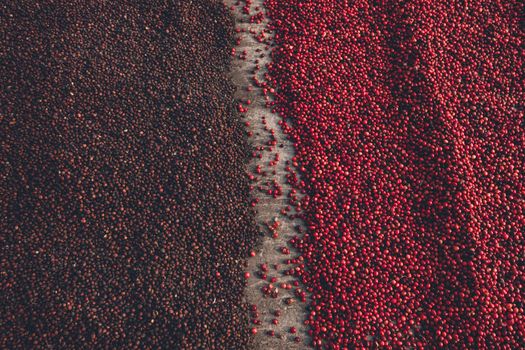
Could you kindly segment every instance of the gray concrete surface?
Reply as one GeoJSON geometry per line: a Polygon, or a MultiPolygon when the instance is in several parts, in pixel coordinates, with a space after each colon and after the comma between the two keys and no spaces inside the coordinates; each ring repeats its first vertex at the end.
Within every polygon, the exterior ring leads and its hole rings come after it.
{"type": "MultiPolygon", "coordinates": [[[[254,338],[254,348],[267,350],[276,349],[308,349],[309,340],[304,323],[307,303],[302,303],[293,294],[295,288],[286,291],[280,287],[280,283],[292,283],[295,279],[289,276],[284,276],[284,271],[296,265],[285,265],[284,260],[293,258],[298,255],[288,243],[291,237],[298,235],[293,226],[303,225],[298,219],[290,220],[279,213],[287,204],[287,197],[290,187],[286,182],[285,161],[293,158],[293,145],[286,138],[278,124],[279,118],[266,107],[262,89],[253,85],[252,79],[257,59],[261,68],[257,75],[259,81],[264,81],[265,66],[270,60],[267,44],[259,42],[254,38],[266,29],[267,18],[260,24],[249,23],[248,17],[264,10],[263,0],[253,0],[250,15],[244,14],[241,7],[236,6],[233,12],[237,28],[244,28],[246,32],[237,34],[242,38],[240,45],[236,47],[236,55],[232,63],[232,78],[237,87],[236,98],[241,102],[252,100],[250,105],[242,104],[249,110],[243,114],[243,120],[251,124],[246,128],[254,133],[249,139],[254,147],[265,146],[262,159],[256,158],[251,161],[248,171],[253,174],[256,166],[260,165],[263,171],[267,172],[266,176],[259,176],[255,186],[275,179],[282,186],[283,195],[276,199],[271,196],[265,195],[256,190],[252,193],[261,200],[256,206],[256,220],[264,236],[255,257],[249,259],[247,271],[253,276],[249,278],[245,294],[246,302],[257,305],[262,324],[256,327],[258,331],[254,338]],[[269,283],[270,277],[277,277],[278,281],[274,284],[279,291],[277,298],[263,296],[261,288],[269,283]],[[266,120],[266,126],[274,131],[277,144],[270,153],[266,144],[270,135],[262,121],[263,115],[266,120]],[[278,230],[279,237],[275,240],[265,227],[275,219],[279,220],[281,224],[278,230]],[[263,263],[268,265],[269,271],[267,281],[261,279],[255,274],[263,263]],[[271,320],[276,318],[272,313],[277,309],[282,311],[278,325],[272,325],[271,320]],[[280,160],[276,166],[271,167],[267,164],[275,158],[275,153],[279,153],[280,160]],[[282,247],[290,247],[291,255],[285,255],[278,249],[282,247]],[[237,58],[245,49],[247,54],[245,60],[237,58]],[[291,305],[287,305],[285,299],[292,298],[296,301],[291,305]],[[289,327],[297,327],[297,334],[291,334],[289,327]],[[269,330],[275,331],[275,337],[266,335],[269,330]],[[294,343],[294,337],[300,337],[301,343],[294,343]],[[247,91],[248,86],[252,86],[253,91],[247,91]],[[278,269],[274,269],[275,263],[280,265],[278,269]],[[255,35],[249,32],[254,29],[255,35]],[[271,173],[275,168],[276,174],[271,173]]],[[[234,6],[237,0],[223,0],[228,7],[234,6]]]]}

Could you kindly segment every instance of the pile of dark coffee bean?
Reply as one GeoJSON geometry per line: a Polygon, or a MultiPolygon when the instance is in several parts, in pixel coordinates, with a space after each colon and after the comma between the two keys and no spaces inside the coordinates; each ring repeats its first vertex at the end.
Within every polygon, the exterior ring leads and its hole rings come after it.
{"type": "Polygon", "coordinates": [[[1,47],[0,132],[0,306],[1,322],[0,348],[170,348],[235,349],[249,346],[248,314],[241,298],[244,286],[243,264],[258,236],[249,207],[249,188],[243,168],[249,152],[243,128],[237,117],[228,75],[234,23],[220,1],[206,0],[178,1],[64,1],[4,1],[0,6],[1,47]]]}

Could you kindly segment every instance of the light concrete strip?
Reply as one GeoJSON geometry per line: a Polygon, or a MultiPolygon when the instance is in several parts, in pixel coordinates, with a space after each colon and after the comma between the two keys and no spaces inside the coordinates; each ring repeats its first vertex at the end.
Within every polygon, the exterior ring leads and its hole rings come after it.
{"type": "MultiPolygon", "coordinates": [[[[290,276],[285,276],[284,272],[296,265],[285,265],[284,261],[297,256],[288,242],[291,238],[298,235],[295,226],[300,225],[304,227],[300,220],[287,218],[279,212],[288,205],[288,193],[291,188],[286,182],[285,162],[293,157],[293,145],[284,135],[278,123],[280,117],[270,111],[266,104],[263,89],[253,84],[254,69],[259,65],[260,69],[256,74],[259,81],[263,81],[267,63],[270,62],[270,51],[267,44],[256,39],[266,28],[268,21],[266,15],[261,23],[250,23],[249,18],[260,12],[264,12],[263,0],[253,0],[249,14],[244,13],[241,6],[236,6],[237,0],[223,0],[228,7],[236,7],[232,12],[235,18],[236,27],[246,30],[238,34],[241,40],[232,63],[232,78],[237,87],[236,97],[248,111],[243,114],[243,120],[251,124],[246,128],[254,134],[249,139],[255,149],[265,147],[264,151],[255,151],[262,154],[262,158],[253,158],[249,167],[249,173],[256,175],[257,179],[253,184],[255,188],[252,192],[259,200],[255,208],[257,212],[256,221],[264,235],[261,244],[254,257],[249,259],[247,271],[251,274],[246,291],[246,299],[248,303],[257,305],[261,325],[255,326],[259,332],[255,335],[255,349],[307,349],[310,341],[307,335],[304,321],[307,314],[306,306],[309,302],[303,303],[293,294],[297,286],[290,290],[280,288],[281,283],[291,283],[296,279],[290,276]],[[260,192],[256,188],[274,180],[281,186],[283,194],[277,198],[260,192]],[[278,290],[278,297],[264,296],[261,288],[268,285],[272,277],[277,277],[277,283],[272,283],[278,290]],[[266,227],[275,220],[279,221],[278,238],[273,238],[266,227]],[[262,264],[268,264],[267,280],[262,279],[256,275],[262,264]],[[273,130],[276,143],[272,151],[268,151],[271,134],[268,130],[273,130]],[[281,160],[274,166],[269,166],[269,162],[275,159],[276,152],[281,160]],[[290,255],[286,255],[281,252],[281,247],[287,247],[292,251],[290,255]],[[266,175],[258,175],[254,172],[258,165],[266,175]],[[282,314],[278,317],[273,316],[274,310],[281,310],[282,314]],[[298,330],[295,335],[289,331],[293,326],[298,330]],[[294,301],[290,306],[285,301],[291,297],[294,301]],[[268,336],[267,331],[275,331],[275,336],[268,336]],[[271,324],[274,318],[278,318],[278,325],[271,324]],[[238,58],[246,51],[246,59],[238,58]],[[294,340],[297,336],[301,339],[297,344],[294,340]],[[250,106],[244,102],[251,100],[250,106]],[[248,92],[248,86],[254,90],[248,92]],[[266,119],[266,125],[261,122],[266,119]],[[277,270],[273,267],[279,265],[277,270]]],[[[271,33],[264,33],[266,37],[271,37],[271,33]]],[[[299,288],[305,289],[301,284],[299,288]]]]}

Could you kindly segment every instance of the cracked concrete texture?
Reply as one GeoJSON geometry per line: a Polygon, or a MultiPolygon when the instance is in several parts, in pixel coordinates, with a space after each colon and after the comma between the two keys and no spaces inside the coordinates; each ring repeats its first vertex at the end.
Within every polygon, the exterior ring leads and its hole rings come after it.
{"type": "Polygon", "coordinates": [[[247,15],[242,12],[242,7],[236,5],[236,0],[223,0],[228,7],[236,6],[232,14],[235,19],[236,28],[242,28],[246,31],[238,34],[242,39],[236,50],[236,55],[232,61],[232,79],[237,87],[236,98],[247,108],[247,112],[242,114],[244,122],[249,122],[247,129],[254,133],[249,139],[254,147],[265,146],[261,159],[254,158],[248,168],[249,173],[254,173],[255,166],[260,165],[263,171],[267,172],[266,176],[257,175],[255,186],[276,180],[282,188],[282,195],[277,198],[261,193],[255,189],[252,196],[260,198],[256,208],[256,221],[264,236],[255,256],[249,259],[247,271],[252,275],[245,290],[245,298],[248,303],[257,305],[261,325],[255,326],[259,332],[254,336],[254,348],[267,350],[276,349],[308,349],[310,341],[306,333],[307,329],[304,323],[307,315],[306,306],[310,300],[303,304],[294,295],[295,286],[292,290],[285,290],[280,287],[280,283],[292,283],[296,278],[284,275],[284,271],[296,265],[285,265],[283,260],[295,258],[298,254],[291,249],[291,255],[284,255],[279,249],[283,247],[289,247],[288,241],[299,233],[293,228],[298,225],[305,227],[299,219],[291,219],[280,214],[281,210],[288,205],[288,193],[291,188],[286,182],[285,162],[294,156],[293,144],[286,138],[278,124],[280,118],[266,107],[262,88],[253,85],[254,68],[259,65],[260,69],[256,74],[260,81],[264,81],[265,66],[270,60],[270,50],[267,43],[262,43],[255,39],[267,26],[267,17],[261,24],[249,23],[248,18],[260,11],[264,11],[263,0],[253,0],[251,7],[251,14],[247,15]],[[261,291],[262,287],[268,284],[271,277],[277,277],[277,282],[273,284],[279,289],[278,298],[265,297],[261,291]],[[272,223],[275,219],[279,220],[278,238],[272,238],[270,233],[264,229],[268,223],[272,223]],[[256,273],[263,263],[268,265],[267,280],[261,280],[256,273]],[[266,144],[271,136],[269,130],[273,130],[277,144],[270,153],[266,144]],[[276,152],[281,159],[275,167],[267,165],[274,159],[276,152]],[[296,301],[291,306],[285,303],[286,298],[292,298],[296,301]],[[280,318],[273,315],[274,310],[282,310],[280,318]],[[246,59],[240,59],[238,55],[246,51],[246,59]],[[298,329],[296,334],[290,334],[290,327],[298,329]],[[280,324],[274,325],[271,321],[276,317],[280,324]],[[272,337],[266,333],[271,330],[276,334],[272,337]],[[301,338],[298,344],[293,340],[297,337],[301,338]],[[273,267],[276,263],[280,265],[277,270],[273,267]],[[248,86],[252,86],[253,90],[248,92],[248,86]],[[262,124],[263,116],[267,125],[262,124]],[[250,105],[243,103],[249,99],[250,105]]]}

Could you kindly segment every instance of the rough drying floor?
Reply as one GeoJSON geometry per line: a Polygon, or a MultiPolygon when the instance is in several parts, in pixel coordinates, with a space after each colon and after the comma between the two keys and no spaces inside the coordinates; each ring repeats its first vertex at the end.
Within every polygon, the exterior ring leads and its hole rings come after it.
{"type": "MultiPolygon", "coordinates": [[[[248,171],[256,176],[257,180],[252,183],[255,187],[275,180],[282,188],[282,195],[275,198],[271,195],[261,193],[255,188],[252,192],[259,200],[255,207],[256,211],[256,220],[264,235],[255,256],[249,259],[247,271],[251,274],[246,291],[247,303],[256,305],[262,325],[256,327],[258,331],[254,338],[256,349],[307,349],[308,339],[303,322],[306,316],[306,303],[301,302],[294,296],[293,290],[285,290],[280,287],[281,283],[291,283],[297,279],[290,276],[283,276],[284,271],[294,266],[283,264],[284,260],[293,258],[296,254],[292,251],[290,255],[284,255],[280,249],[289,246],[288,241],[299,234],[294,226],[302,226],[301,220],[283,216],[280,211],[288,205],[288,194],[292,187],[286,182],[286,161],[290,161],[293,156],[293,145],[284,135],[278,123],[280,119],[266,104],[267,100],[264,95],[263,88],[256,85],[253,80],[254,72],[259,81],[264,81],[265,66],[270,60],[270,50],[266,40],[260,42],[255,38],[266,30],[267,20],[266,16],[260,23],[250,23],[249,18],[264,10],[262,0],[256,0],[252,2],[250,15],[243,12],[242,7],[236,6],[232,12],[236,21],[236,28],[244,30],[237,34],[241,40],[236,49],[232,65],[232,79],[237,88],[236,97],[247,111],[242,113],[244,121],[249,123],[247,129],[254,134],[248,140],[262,158],[254,157],[248,171]],[[270,277],[277,277],[277,282],[273,283],[279,291],[277,298],[266,296],[260,291],[262,287],[269,284],[270,277]],[[260,279],[256,272],[260,270],[261,264],[268,264],[267,280],[260,279]],[[278,220],[278,238],[272,238],[272,234],[266,227],[278,220]],[[272,130],[276,143],[269,152],[268,141],[272,139],[272,130]],[[273,166],[267,165],[275,158],[275,154],[279,154],[279,161],[273,166]],[[254,170],[258,165],[265,174],[257,174],[254,170]],[[280,318],[273,315],[274,310],[282,310],[280,318]],[[285,301],[291,297],[295,302],[288,306],[285,301]],[[289,333],[292,326],[297,328],[297,334],[289,333]],[[276,318],[280,321],[276,326],[270,322],[276,318]],[[273,337],[267,333],[272,330],[276,333],[273,337]],[[264,151],[257,151],[257,147],[264,147],[264,151]],[[296,337],[300,338],[299,343],[294,342],[296,337]],[[245,103],[250,99],[250,105],[245,103]],[[277,270],[273,267],[279,265],[277,270]],[[249,86],[253,91],[248,91],[249,86]],[[255,68],[258,64],[260,69],[255,68]]],[[[226,0],[228,7],[234,6],[238,1],[226,0]]],[[[272,34],[265,32],[265,38],[270,39],[272,34]]]]}

